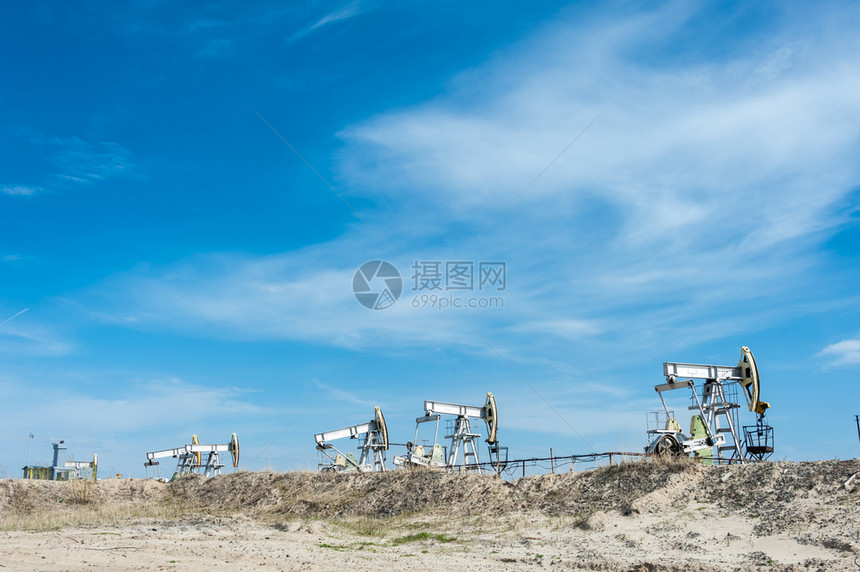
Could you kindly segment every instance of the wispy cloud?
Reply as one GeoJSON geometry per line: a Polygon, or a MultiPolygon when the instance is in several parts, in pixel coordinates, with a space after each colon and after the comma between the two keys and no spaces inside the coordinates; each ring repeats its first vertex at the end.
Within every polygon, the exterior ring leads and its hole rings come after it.
{"type": "MultiPolygon", "coordinates": [[[[345,129],[340,179],[351,193],[385,201],[374,218],[395,246],[383,252],[356,224],[338,238],[300,251],[269,256],[213,255],[119,275],[85,294],[100,317],[141,328],[168,329],[204,336],[300,340],[328,346],[357,347],[391,321],[385,348],[421,347],[436,343],[474,353],[481,351],[481,341],[462,327],[463,314],[414,312],[406,299],[386,312],[369,312],[357,304],[349,287],[355,267],[376,256],[392,260],[404,271],[416,257],[501,260],[509,262],[510,282],[503,311],[470,316],[479,331],[499,333],[492,342],[509,359],[563,370],[564,361],[597,367],[594,355],[614,356],[599,367],[610,368],[636,355],[750,333],[815,310],[814,302],[833,293],[819,280],[822,263],[816,247],[846,219],[839,209],[860,178],[860,167],[847,150],[856,144],[860,99],[860,66],[847,56],[859,42],[846,24],[820,37],[799,23],[808,15],[782,18],[780,25],[751,31],[744,48],[650,63],[641,53],[670,49],[697,12],[695,7],[678,13],[673,6],[622,17],[563,12],[553,24],[484,65],[452,79],[444,96],[368,119],[345,129]],[[464,246],[605,106],[603,117],[475,245],[464,246]]],[[[810,18],[830,18],[818,10],[810,18]]]]}
{"type": "Polygon", "coordinates": [[[42,189],[41,187],[17,185],[15,186],[3,186],[0,190],[3,194],[15,196],[30,196],[39,193],[42,189]]]}
{"type": "MultiPolygon", "coordinates": [[[[196,432],[205,443],[227,443],[232,432],[242,432],[240,427],[248,426],[249,420],[275,417],[280,411],[251,403],[247,391],[229,387],[204,386],[174,377],[155,379],[127,379],[112,385],[112,389],[96,391],[93,385],[60,383],[5,374],[0,376],[0,387],[6,395],[4,417],[11,426],[31,428],[40,438],[65,439],[71,451],[81,459],[96,451],[104,463],[126,474],[141,475],[145,452],[175,447],[190,441],[191,434],[196,432]],[[33,416],[33,404],[37,404],[39,415],[33,416]]],[[[37,461],[45,454],[34,447],[33,458],[37,461]]],[[[170,471],[174,467],[166,463],[164,469],[170,471]]]]}
{"type": "Polygon", "coordinates": [[[34,145],[37,154],[44,157],[44,164],[38,167],[38,172],[31,173],[28,178],[41,180],[38,185],[8,185],[0,186],[0,192],[12,196],[32,196],[46,192],[78,186],[88,186],[111,179],[141,175],[140,168],[134,161],[129,150],[120,144],[108,141],[90,142],[75,136],[69,137],[47,137],[40,134],[29,133],[26,138],[28,143],[34,145]]]}
{"type": "Polygon", "coordinates": [[[7,359],[29,356],[37,356],[41,357],[66,355],[74,351],[74,345],[53,325],[46,325],[40,322],[32,313],[24,318],[20,317],[31,309],[27,307],[14,313],[7,312],[7,317],[0,322],[0,355],[5,355],[7,359]]]}
{"type": "MultiPolygon", "coordinates": [[[[619,18],[581,14],[574,9],[524,43],[502,52],[495,60],[452,81],[446,94],[412,107],[378,115],[341,132],[347,144],[342,176],[371,196],[402,203],[410,240],[449,240],[453,229],[467,238],[478,231],[604,106],[605,115],[476,246],[483,251],[501,252],[518,263],[519,277],[534,277],[525,301],[537,322],[576,324],[590,314],[625,315],[605,331],[614,335],[627,327],[649,336],[631,335],[635,340],[650,339],[659,323],[664,335],[680,325],[733,314],[718,304],[743,304],[773,318],[788,314],[773,301],[803,298],[796,294],[812,283],[810,270],[820,264],[816,247],[844,221],[844,202],[860,180],[860,167],[848,150],[857,145],[860,114],[860,66],[847,55],[859,46],[853,30],[825,11],[782,13],[779,25],[750,31],[742,42],[748,49],[663,60],[658,67],[640,54],[670,49],[678,35],[687,34],[697,8],[677,12],[677,4],[619,18]],[[809,18],[828,22],[828,34],[809,33],[809,18]],[[542,279],[551,274],[553,287],[542,279]]],[[[577,332],[569,327],[550,327],[545,330],[563,337],[577,332]]]]}
{"type": "MultiPolygon", "coordinates": [[[[369,311],[357,302],[352,291],[353,276],[358,266],[366,261],[374,236],[367,236],[364,241],[352,235],[344,239],[311,247],[303,251],[260,257],[230,254],[214,254],[189,260],[164,268],[143,269],[116,276],[78,296],[94,318],[142,329],[169,329],[207,337],[260,340],[272,339],[309,341],[329,346],[353,348],[365,346],[367,336],[374,336],[390,322],[394,334],[386,343],[411,345],[422,342],[460,341],[467,344],[477,342],[464,332],[452,333],[459,318],[451,313],[420,312],[410,307],[407,299],[385,311],[369,311]]],[[[409,262],[393,259],[404,270],[409,262]]]]}
{"type": "MultiPolygon", "coordinates": [[[[351,393],[335,387],[331,387],[327,384],[322,383],[313,378],[314,385],[320,389],[327,388],[323,399],[331,400],[335,400],[362,406],[366,409],[369,417],[372,417],[374,407],[381,404],[377,401],[363,399],[351,393]]],[[[357,420],[354,423],[362,422],[357,420]]]]}
{"type": "Polygon", "coordinates": [[[76,348],[71,341],[67,340],[65,336],[50,326],[13,319],[24,312],[20,312],[5,321],[0,329],[0,355],[11,356],[58,356],[70,354],[76,348]]]}
{"type": "Polygon", "coordinates": [[[346,174],[364,181],[375,192],[425,194],[432,188],[441,207],[479,212],[514,195],[550,157],[604,105],[606,116],[530,191],[543,205],[575,210],[585,199],[599,201],[621,216],[620,241],[642,247],[685,233],[685,241],[694,244],[714,235],[701,223],[712,220],[750,240],[744,246],[764,248],[832,225],[831,207],[856,181],[859,168],[840,151],[856,140],[855,120],[860,114],[860,67],[845,55],[844,43],[855,44],[849,29],[834,30],[834,38],[795,39],[788,28],[760,41],[759,49],[728,59],[682,61],[657,69],[635,56],[638,50],[657,49],[686,23],[657,10],[648,17],[621,18],[616,24],[564,22],[481,69],[468,71],[448,95],[405,110],[382,115],[342,132],[354,152],[346,174]],[[738,225],[737,204],[756,214],[755,225],[738,225]],[[654,36],[654,20],[662,21],[660,38],[654,36]]]}
{"type": "Polygon", "coordinates": [[[818,356],[829,358],[831,366],[839,366],[860,365],[860,339],[847,339],[827,346],[819,352],[818,356]]]}
{"type": "Polygon", "coordinates": [[[525,322],[515,327],[516,331],[550,333],[569,340],[578,340],[584,337],[596,334],[600,332],[602,328],[599,322],[595,320],[560,320],[552,320],[525,322]]]}
{"type": "Polygon", "coordinates": [[[2,321],[1,323],[0,321],[0,326],[2,326],[7,323],[11,321],[24,313],[29,310],[29,307],[23,309],[2,321]]]}
{"type": "Polygon", "coordinates": [[[128,176],[134,173],[135,167],[128,149],[116,143],[104,141],[95,143],[86,141],[77,137],[63,138],[51,137],[48,142],[57,149],[52,156],[52,163],[58,169],[55,175],[61,179],[77,183],[90,184],[114,177],[128,176]]]}
{"type": "Polygon", "coordinates": [[[311,26],[312,30],[331,23],[344,20],[353,17],[361,12],[359,0],[355,0],[348,5],[344,7],[331,12],[320,19],[316,23],[311,26]]]}
{"type": "MultiPolygon", "coordinates": [[[[630,348],[666,342],[680,344],[730,336],[787,318],[786,308],[812,280],[817,262],[813,246],[844,219],[836,208],[857,181],[860,167],[843,151],[856,136],[852,128],[860,114],[860,79],[856,64],[838,56],[838,40],[853,42],[847,33],[824,42],[814,38],[784,51],[782,34],[769,39],[773,47],[725,61],[678,62],[658,71],[636,59],[637,49],[656,41],[651,20],[634,19],[589,30],[588,24],[564,22],[468,76],[469,82],[488,87],[476,94],[453,81],[454,94],[408,109],[385,114],[345,130],[344,177],[355,188],[396,205],[380,227],[401,239],[398,251],[385,256],[406,262],[442,235],[456,257],[482,252],[503,256],[516,271],[504,316],[508,335],[534,334],[527,343],[537,345],[551,337],[590,345],[609,338],[630,348]],[[605,104],[606,114],[535,186],[477,247],[465,253],[456,250],[499,211],[605,104]]],[[[353,270],[375,250],[351,228],[344,236],[304,252],[264,257],[201,257],[155,273],[129,273],[105,287],[124,296],[112,308],[129,323],[193,330],[204,335],[237,335],[351,346],[380,327],[376,320],[393,319],[392,338],[405,345],[439,341],[475,346],[454,315],[417,315],[401,304],[382,315],[359,308],[348,288],[353,270]]]]}
{"type": "Polygon", "coordinates": [[[310,25],[299,29],[288,37],[287,43],[296,41],[307,36],[321,28],[337,22],[341,22],[349,19],[368,11],[373,7],[370,2],[363,2],[355,0],[347,5],[332,11],[320,18],[310,25]]]}

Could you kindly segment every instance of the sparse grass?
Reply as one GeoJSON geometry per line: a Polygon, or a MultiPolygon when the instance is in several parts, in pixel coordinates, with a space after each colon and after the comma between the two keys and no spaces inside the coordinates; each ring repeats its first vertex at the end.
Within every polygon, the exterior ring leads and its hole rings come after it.
{"type": "Polygon", "coordinates": [[[417,524],[410,522],[409,518],[402,516],[395,517],[384,517],[380,518],[362,517],[358,517],[347,519],[326,519],[326,522],[333,524],[344,529],[350,533],[359,536],[381,539],[385,538],[391,531],[396,530],[409,529],[415,526],[423,526],[423,524],[417,524]]]}
{"type": "Polygon", "coordinates": [[[151,506],[147,507],[106,505],[96,506],[89,505],[71,510],[41,510],[26,514],[6,514],[0,515],[0,531],[20,530],[35,531],[57,530],[69,526],[93,526],[119,523],[130,519],[149,518],[160,520],[172,520],[190,514],[177,508],[166,506],[151,506]]]}
{"type": "Polygon", "coordinates": [[[389,524],[386,520],[363,518],[352,521],[347,521],[335,520],[333,523],[345,528],[352,533],[360,536],[380,538],[384,538],[388,528],[390,528],[389,524]]]}
{"type": "Polygon", "coordinates": [[[88,480],[74,480],[69,482],[71,490],[68,500],[70,503],[83,505],[87,505],[94,501],[92,490],[92,481],[88,480]]]}
{"type": "Polygon", "coordinates": [[[416,533],[407,535],[392,540],[392,545],[396,546],[412,542],[437,541],[435,542],[448,543],[458,540],[454,537],[450,537],[443,534],[433,534],[425,532],[416,533]]]}
{"type": "Polygon", "coordinates": [[[90,526],[114,524],[136,518],[146,518],[170,520],[193,512],[183,503],[170,499],[146,501],[138,498],[119,501],[103,501],[99,498],[97,483],[84,480],[59,483],[34,483],[26,481],[14,484],[8,502],[8,510],[0,511],[0,531],[17,530],[37,531],[54,530],[69,526],[90,526]]]}
{"type": "Polygon", "coordinates": [[[122,536],[122,534],[121,533],[109,532],[95,532],[89,534],[94,535],[105,535],[122,536]]]}

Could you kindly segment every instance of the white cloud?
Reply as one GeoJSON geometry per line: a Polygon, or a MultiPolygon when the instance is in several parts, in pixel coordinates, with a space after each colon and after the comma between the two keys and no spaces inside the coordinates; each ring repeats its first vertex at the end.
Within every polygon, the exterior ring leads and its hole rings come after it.
{"type": "Polygon", "coordinates": [[[860,365],[860,339],[848,339],[829,345],[819,352],[818,356],[831,358],[831,365],[835,366],[854,365],[860,365]]]}
{"type": "MultiPolygon", "coordinates": [[[[287,39],[287,43],[295,42],[315,32],[320,28],[337,22],[341,22],[350,19],[375,8],[371,2],[362,2],[355,0],[347,5],[332,11],[317,20],[313,24],[301,28],[291,34],[287,39]]],[[[264,18],[266,22],[279,18],[285,14],[279,10],[264,18]]],[[[290,14],[295,20],[296,14],[290,14]]]]}
{"type": "Polygon", "coordinates": [[[91,394],[58,393],[50,402],[43,402],[39,410],[51,418],[60,419],[70,411],[99,413],[91,416],[82,416],[75,420],[70,419],[63,427],[71,433],[95,433],[120,430],[129,433],[155,426],[182,426],[203,420],[214,412],[239,416],[262,413],[264,409],[242,401],[242,391],[234,388],[207,387],[190,384],[178,378],[130,383],[127,388],[129,397],[103,398],[95,397],[91,394]]]}
{"type": "Polygon", "coordinates": [[[0,326],[2,326],[7,323],[11,321],[24,313],[29,310],[29,307],[27,307],[0,322],[0,326]]]}
{"type": "Polygon", "coordinates": [[[550,333],[569,340],[577,340],[600,332],[602,328],[598,322],[593,320],[546,320],[542,321],[527,322],[515,327],[516,331],[531,332],[539,332],[550,333]]]}
{"type": "Polygon", "coordinates": [[[89,184],[111,178],[132,175],[136,167],[132,161],[130,152],[123,146],[116,143],[105,141],[95,143],[86,141],[77,137],[62,138],[53,137],[48,140],[57,149],[52,156],[52,162],[58,171],[55,175],[64,180],[84,184],[89,184]]]}
{"type": "Polygon", "coordinates": [[[140,168],[132,159],[130,151],[120,144],[108,141],[90,142],[75,136],[65,138],[59,137],[46,137],[40,134],[28,133],[27,141],[36,146],[38,156],[44,157],[44,164],[39,170],[38,176],[45,179],[40,185],[10,185],[0,186],[0,193],[13,196],[30,196],[57,189],[78,185],[90,185],[114,178],[140,176],[140,168]]]}
{"type": "Polygon", "coordinates": [[[311,28],[312,30],[327,24],[347,19],[353,17],[361,12],[360,3],[356,0],[344,7],[331,12],[316,22],[311,28]]]}
{"type": "Polygon", "coordinates": [[[264,257],[216,255],[191,259],[167,268],[129,272],[85,294],[87,306],[104,317],[143,328],[168,328],[205,336],[302,340],[327,345],[361,348],[386,327],[385,346],[459,345],[471,353],[487,349],[463,323],[470,319],[506,356],[550,363],[568,359],[572,341],[583,356],[598,349],[611,355],[620,344],[630,353],[657,345],[680,345],[743,335],[815,309],[797,303],[831,295],[821,284],[816,245],[845,219],[837,208],[860,178],[860,166],[849,151],[857,141],[860,112],[860,66],[847,56],[857,42],[853,28],[835,26],[826,37],[814,36],[790,19],[750,40],[746,49],[709,57],[673,58],[657,68],[639,53],[665,47],[693,16],[674,7],[627,17],[567,13],[532,38],[450,82],[448,95],[378,116],[344,129],[342,187],[384,199],[385,210],[364,212],[394,247],[386,250],[360,223],[348,228],[340,238],[296,252],[264,257]],[[412,259],[446,259],[507,260],[510,282],[503,311],[493,313],[415,312],[405,299],[385,312],[369,312],[356,303],[349,288],[355,267],[376,257],[394,261],[405,273],[412,259]],[[605,108],[603,116],[524,196],[474,243],[470,242],[589,121],[605,108]]]}
{"type": "MultiPolygon", "coordinates": [[[[343,131],[352,153],[345,175],[362,180],[374,192],[435,196],[440,209],[495,215],[603,108],[606,114],[529,190],[524,201],[574,214],[585,198],[599,201],[618,213],[621,222],[617,242],[644,249],[684,234],[684,241],[697,249],[711,246],[728,233],[747,249],[760,251],[782,241],[800,238],[835,225],[834,205],[856,184],[860,167],[844,151],[858,141],[857,120],[860,115],[860,66],[845,55],[854,41],[852,29],[833,30],[833,39],[805,38],[803,42],[776,34],[755,50],[722,60],[675,63],[657,69],[637,57],[637,52],[660,44],[653,27],[659,21],[660,37],[670,38],[685,24],[683,18],[668,19],[664,11],[607,24],[570,20],[505,53],[487,66],[464,74],[447,95],[405,110],[383,114],[343,131]]],[[[517,206],[507,220],[528,208],[517,206]]]]}
{"type": "Polygon", "coordinates": [[[30,196],[38,193],[42,190],[41,187],[29,186],[15,185],[17,186],[3,186],[0,190],[4,194],[14,196],[30,196]]]}
{"type": "Polygon", "coordinates": [[[381,404],[377,401],[368,399],[364,399],[350,392],[345,391],[336,387],[336,382],[321,383],[317,380],[313,379],[313,384],[321,390],[325,390],[322,394],[322,398],[327,401],[334,400],[361,406],[365,408],[372,416],[373,407],[381,404]]]}
{"type": "Polygon", "coordinates": [[[64,335],[51,325],[46,325],[40,322],[38,317],[31,314],[25,317],[20,317],[31,308],[27,308],[5,318],[0,324],[0,355],[13,356],[59,356],[71,353],[75,347],[64,335]]]}
{"type": "MultiPolygon", "coordinates": [[[[368,243],[353,239],[344,239],[295,252],[263,257],[217,254],[192,259],[168,268],[136,271],[118,276],[79,297],[93,317],[144,329],[165,327],[207,337],[259,340],[264,339],[301,340],[339,347],[362,348],[387,328],[383,345],[467,341],[475,346],[479,340],[456,327],[459,317],[450,312],[420,311],[411,307],[406,296],[392,308],[381,311],[367,310],[355,300],[352,290],[353,276],[358,266],[368,260],[368,243]]],[[[404,273],[409,262],[393,260],[404,273]]]]}

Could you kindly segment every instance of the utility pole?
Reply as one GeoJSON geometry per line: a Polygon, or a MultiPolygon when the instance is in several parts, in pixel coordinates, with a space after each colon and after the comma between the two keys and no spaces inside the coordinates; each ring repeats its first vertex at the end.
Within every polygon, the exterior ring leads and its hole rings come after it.
{"type": "Polygon", "coordinates": [[[857,425],[858,433],[858,439],[860,439],[860,415],[855,415],[855,421],[857,425]]]}
{"type": "Polygon", "coordinates": [[[30,464],[31,458],[31,453],[32,441],[34,437],[34,436],[33,432],[29,433],[28,454],[28,461],[27,465],[29,468],[30,464]]]}

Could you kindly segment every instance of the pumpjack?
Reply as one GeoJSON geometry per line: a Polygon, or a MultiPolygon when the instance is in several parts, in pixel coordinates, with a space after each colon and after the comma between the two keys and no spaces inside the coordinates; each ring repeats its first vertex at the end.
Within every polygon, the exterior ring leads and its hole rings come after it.
{"type": "Polygon", "coordinates": [[[192,443],[175,448],[146,453],[147,462],[143,465],[147,468],[160,465],[158,459],[173,457],[177,459],[177,466],[171,479],[197,472],[202,472],[206,478],[221,474],[221,470],[224,466],[220,461],[219,453],[231,453],[233,468],[238,467],[239,459],[239,444],[237,434],[233,432],[230,442],[226,444],[200,444],[196,435],[192,435],[192,443]],[[207,454],[206,463],[202,463],[202,456],[205,452],[207,454]]]}
{"type": "Polygon", "coordinates": [[[318,450],[329,459],[331,463],[322,463],[318,466],[322,472],[382,472],[386,471],[384,453],[389,447],[388,432],[387,427],[381,408],[377,406],[374,410],[374,418],[369,422],[322,433],[314,435],[318,450]],[[358,447],[361,451],[359,459],[351,452],[345,454],[332,445],[330,441],[345,438],[357,439],[364,434],[362,444],[358,447]]]}
{"type": "Polygon", "coordinates": [[[498,410],[494,395],[488,392],[484,406],[480,407],[432,401],[424,401],[425,415],[416,419],[416,427],[414,441],[407,443],[407,455],[394,457],[394,465],[410,467],[424,467],[450,470],[461,470],[483,472],[475,442],[482,436],[472,430],[471,419],[482,419],[486,425],[488,436],[486,440],[489,446],[492,466],[500,471],[507,462],[507,447],[500,447],[497,440],[498,428],[498,410]],[[452,415],[456,418],[448,423],[448,434],[444,437],[450,440],[450,448],[446,451],[438,440],[439,425],[442,415],[452,415]],[[420,426],[429,422],[435,422],[433,446],[418,443],[418,434],[420,426]]]}
{"type": "Polygon", "coordinates": [[[667,382],[654,387],[664,407],[666,421],[664,428],[648,430],[653,439],[646,448],[646,453],[679,455],[692,453],[707,463],[734,462],[743,463],[750,460],[764,460],[773,454],[773,428],[766,424],[764,417],[770,404],[760,400],[760,378],[755,358],[748,347],[742,346],[738,366],[726,366],[665,362],[662,369],[667,382]],[[689,436],[683,433],[680,425],[667,406],[663,395],[665,391],[686,388],[691,390],[691,404],[688,409],[697,412],[691,417],[689,436]],[[737,410],[741,406],[728,400],[727,394],[731,392],[735,383],[741,388],[750,411],[758,414],[756,426],[743,426],[744,440],[739,439],[737,410]],[[695,383],[695,379],[704,380],[700,395],[695,383]]]}

